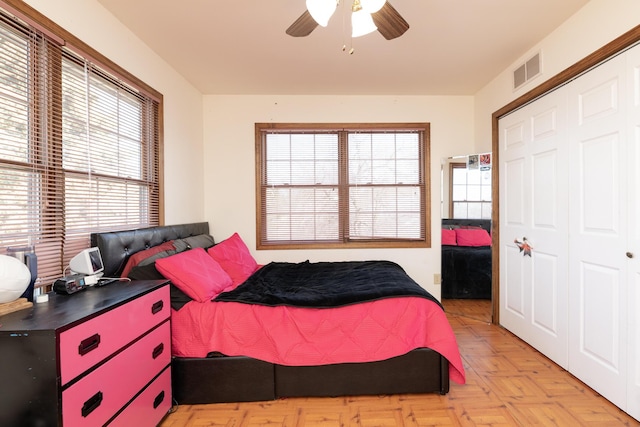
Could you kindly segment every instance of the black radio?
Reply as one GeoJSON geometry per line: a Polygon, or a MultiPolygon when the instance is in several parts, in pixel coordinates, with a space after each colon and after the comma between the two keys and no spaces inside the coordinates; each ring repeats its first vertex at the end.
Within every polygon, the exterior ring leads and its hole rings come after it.
{"type": "Polygon", "coordinates": [[[53,290],[57,293],[62,294],[72,294],[85,289],[87,285],[85,282],[85,275],[81,274],[73,274],[75,275],[66,276],[62,278],[55,281],[53,286],[53,290]]]}

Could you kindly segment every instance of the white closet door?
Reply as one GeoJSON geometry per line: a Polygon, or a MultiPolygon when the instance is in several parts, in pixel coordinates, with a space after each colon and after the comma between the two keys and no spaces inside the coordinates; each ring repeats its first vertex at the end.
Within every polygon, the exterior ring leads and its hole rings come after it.
{"type": "Polygon", "coordinates": [[[567,239],[568,179],[566,166],[568,161],[567,128],[567,88],[561,88],[508,115],[500,120],[500,211],[501,243],[500,282],[500,323],[560,365],[566,368],[568,359],[568,320],[567,316],[568,246],[567,239]],[[515,241],[523,242],[525,237],[532,247],[531,256],[524,255],[515,241]]]}
{"type": "Polygon", "coordinates": [[[627,237],[626,128],[626,74],[624,70],[624,54],[599,66],[569,84],[570,136],[570,179],[569,230],[570,240],[569,255],[569,371],[621,408],[626,408],[627,398],[627,259],[626,255],[627,237]]]}
{"type": "Polygon", "coordinates": [[[628,312],[630,329],[628,335],[628,383],[627,412],[640,421],[640,46],[637,46],[627,54],[627,81],[629,89],[627,99],[628,116],[629,124],[627,133],[629,137],[627,161],[628,180],[629,184],[628,199],[628,232],[629,240],[627,250],[633,258],[628,258],[629,269],[628,282],[628,312]]]}

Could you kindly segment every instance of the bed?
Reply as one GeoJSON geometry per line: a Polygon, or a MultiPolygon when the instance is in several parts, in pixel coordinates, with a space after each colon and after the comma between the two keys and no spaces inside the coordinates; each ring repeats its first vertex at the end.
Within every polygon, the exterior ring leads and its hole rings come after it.
{"type": "Polygon", "coordinates": [[[443,299],[491,299],[492,287],[492,254],[490,232],[491,234],[491,221],[479,219],[442,219],[442,266],[441,270],[442,288],[441,295],[443,299]]]}
{"type": "Polygon", "coordinates": [[[131,279],[165,277],[172,281],[172,382],[174,399],[180,404],[189,404],[271,400],[286,397],[414,393],[448,393],[451,379],[459,383],[465,383],[465,376],[455,337],[439,303],[429,295],[409,283],[401,296],[384,284],[406,274],[398,265],[387,261],[328,263],[270,263],[247,270],[246,263],[231,266],[222,262],[236,234],[210,247],[208,222],[95,234],[91,236],[92,246],[100,247],[106,276],[116,277],[126,270],[131,279]],[[326,286],[321,278],[328,276],[350,279],[354,269],[379,279],[372,292],[365,286],[347,286],[374,293],[360,303],[361,291],[354,291],[345,296],[339,293],[332,294],[332,303],[317,299],[332,292],[335,285],[326,286]],[[191,290],[188,285],[195,276],[218,277],[220,265],[225,265],[228,281],[216,280],[218,290],[191,290]],[[187,249],[167,254],[167,243],[190,241],[187,249]],[[330,336],[321,326],[333,324],[347,332],[341,337],[330,336]],[[409,338],[392,336],[387,332],[399,325],[414,335],[409,338]],[[145,252],[152,253],[144,264],[129,268],[130,261],[145,252]],[[390,304],[400,305],[403,317],[391,320],[388,314],[390,304]],[[295,292],[273,296],[284,282],[295,292]],[[281,302],[296,293],[296,302],[281,302]],[[219,262],[218,267],[212,266],[208,260],[213,257],[219,262]],[[300,272],[305,273],[305,280],[296,282],[300,272]],[[265,329],[258,333],[254,330],[260,323],[265,329]],[[294,326],[286,325],[289,318],[296,320],[294,326]],[[302,341],[292,338],[297,334],[302,337],[302,341]],[[328,352],[327,343],[334,343],[328,352]]]}

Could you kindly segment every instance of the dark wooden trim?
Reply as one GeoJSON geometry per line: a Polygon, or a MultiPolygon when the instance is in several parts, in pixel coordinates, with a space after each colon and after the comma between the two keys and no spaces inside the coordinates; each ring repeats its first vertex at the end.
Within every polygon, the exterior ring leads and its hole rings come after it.
{"type": "Polygon", "coordinates": [[[622,52],[640,41],[640,24],[592,53],[523,95],[496,111],[492,115],[492,163],[499,166],[493,168],[492,179],[493,204],[492,213],[493,260],[492,281],[492,298],[493,324],[499,324],[499,309],[500,305],[499,294],[500,267],[499,200],[499,172],[500,168],[499,151],[499,119],[513,111],[557,88],[569,82],[604,61],[622,52]]]}
{"type": "MultiPolygon", "coordinates": [[[[431,175],[430,122],[420,123],[412,122],[410,123],[254,123],[255,156],[256,244],[256,250],[323,249],[394,248],[431,248],[432,241],[431,214],[431,175]],[[421,208],[424,212],[424,239],[407,240],[375,239],[354,241],[314,242],[294,241],[279,243],[263,243],[263,226],[264,214],[262,205],[264,148],[265,144],[264,135],[270,130],[283,132],[312,133],[334,132],[342,134],[350,132],[364,131],[381,132],[417,131],[422,133],[423,162],[421,173],[424,183],[424,196],[421,208]]],[[[343,192],[347,182],[344,153],[339,153],[341,180],[340,191],[343,192]]],[[[347,223],[348,219],[344,214],[344,209],[340,209],[341,224],[347,223]]],[[[344,203],[345,197],[340,197],[340,204],[344,203]]],[[[340,147],[345,145],[341,139],[340,147]]]]}
{"type": "Polygon", "coordinates": [[[466,169],[468,164],[461,162],[449,162],[449,178],[448,176],[449,197],[448,218],[452,218],[454,210],[453,195],[453,175],[454,169],[466,169]]]}
{"type": "Polygon", "coordinates": [[[411,130],[422,131],[429,128],[430,123],[426,122],[416,123],[418,122],[408,123],[373,123],[255,123],[256,132],[271,129],[284,131],[288,130],[295,131],[302,133],[306,132],[327,131],[373,130],[375,131],[388,130],[395,133],[399,130],[411,130]]]}

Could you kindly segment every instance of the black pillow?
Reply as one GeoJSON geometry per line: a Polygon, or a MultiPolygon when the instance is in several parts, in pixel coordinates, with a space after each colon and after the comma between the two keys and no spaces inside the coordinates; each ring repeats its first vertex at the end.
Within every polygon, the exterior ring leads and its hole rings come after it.
{"type": "Polygon", "coordinates": [[[178,288],[171,284],[170,287],[170,293],[171,307],[176,311],[180,310],[183,306],[192,300],[191,298],[178,288]]]}
{"type": "Polygon", "coordinates": [[[177,252],[181,252],[189,249],[198,248],[202,248],[206,249],[215,245],[214,239],[211,235],[205,234],[193,236],[181,239],[175,239],[173,242],[177,252]]]}
{"type": "Polygon", "coordinates": [[[155,268],[155,262],[145,265],[139,265],[132,268],[128,274],[128,277],[133,280],[160,280],[166,278],[155,268]]]}

